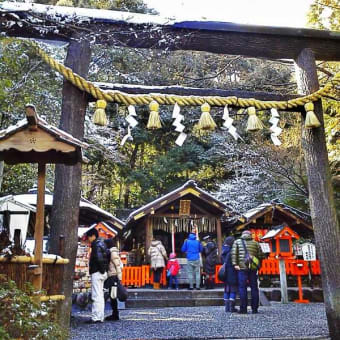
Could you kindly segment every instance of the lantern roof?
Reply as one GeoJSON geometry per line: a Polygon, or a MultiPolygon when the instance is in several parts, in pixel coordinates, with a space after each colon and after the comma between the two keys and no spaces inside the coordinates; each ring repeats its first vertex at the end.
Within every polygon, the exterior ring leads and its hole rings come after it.
{"type": "Polygon", "coordinates": [[[15,125],[11,126],[4,130],[0,131],[0,160],[4,160],[7,164],[30,163],[61,163],[69,165],[73,165],[82,160],[82,148],[88,148],[87,144],[80,141],[64,131],[48,124],[45,120],[38,116],[33,105],[26,105],[26,117],[15,125]]]}
{"type": "Polygon", "coordinates": [[[279,238],[283,236],[289,236],[293,238],[298,239],[300,238],[298,234],[293,231],[292,229],[287,226],[283,225],[276,227],[273,229],[268,231],[261,239],[262,241],[271,239],[275,239],[279,238]]]}

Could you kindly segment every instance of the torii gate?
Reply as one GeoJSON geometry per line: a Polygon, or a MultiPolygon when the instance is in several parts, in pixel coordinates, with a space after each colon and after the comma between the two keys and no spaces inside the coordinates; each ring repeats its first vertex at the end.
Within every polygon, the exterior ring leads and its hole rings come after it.
{"type": "MultiPolygon", "coordinates": [[[[95,32],[92,38],[96,43],[114,46],[124,46],[136,48],[155,48],[160,49],[205,51],[215,53],[274,59],[294,59],[300,94],[310,94],[319,88],[315,60],[340,61],[340,33],[305,29],[286,28],[240,25],[230,23],[189,21],[185,22],[170,21],[155,16],[99,10],[47,6],[34,4],[0,3],[0,27],[9,36],[65,41],[70,42],[65,65],[71,68],[76,73],[86,76],[90,57],[89,41],[74,39],[95,32]],[[90,19],[69,25],[62,20],[56,21],[52,18],[59,13],[64,18],[76,14],[90,19]],[[41,18],[42,22],[36,21],[37,16],[41,18]]],[[[340,255],[340,228],[337,220],[330,177],[324,131],[323,127],[308,130],[303,127],[302,145],[305,155],[310,197],[310,205],[318,251],[322,265],[322,276],[326,310],[331,338],[335,340],[340,331],[340,310],[339,297],[340,277],[338,270],[340,255]]],[[[76,89],[69,83],[65,81],[63,92],[63,113],[70,112],[73,121],[64,115],[60,125],[78,138],[83,124],[83,119],[87,101],[82,92],[76,89]]],[[[71,230],[74,223],[71,212],[65,210],[65,200],[54,200],[64,205],[54,209],[65,213],[55,220],[71,230]]],[[[323,113],[320,99],[315,104],[315,113],[323,126],[323,113]]],[[[61,194],[66,200],[69,193],[80,188],[73,185],[73,188],[65,187],[61,194]]],[[[257,97],[256,93],[242,92],[239,97],[257,97]]],[[[73,232],[67,241],[71,245],[76,239],[73,232]]],[[[262,99],[271,100],[273,95],[261,94],[262,99]]],[[[81,175],[79,171],[68,176],[75,179],[81,175]]],[[[70,287],[65,286],[65,295],[70,295],[70,287]]],[[[73,270],[71,260],[69,274],[73,270]]],[[[288,95],[284,100],[292,99],[288,95]]],[[[72,254],[65,256],[72,259],[72,254]]]]}

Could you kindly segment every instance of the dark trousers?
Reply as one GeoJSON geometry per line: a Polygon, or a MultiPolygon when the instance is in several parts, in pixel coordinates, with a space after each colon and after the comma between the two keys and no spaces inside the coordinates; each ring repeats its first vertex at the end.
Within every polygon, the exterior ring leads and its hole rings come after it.
{"type": "Polygon", "coordinates": [[[238,272],[239,290],[240,302],[240,311],[242,312],[246,312],[247,310],[247,304],[248,300],[247,293],[247,286],[249,283],[249,285],[251,289],[251,307],[253,311],[257,311],[259,304],[259,293],[258,284],[257,279],[258,281],[257,271],[251,270],[241,270],[239,271],[238,272]]]}
{"type": "Polygon", "coordinates": [[[153,282],[155,283],[159,283],[160,281],[161,275],[163,271],[163,268],[156,268],[158,269],[153,269],[154,273],[154,275],[153,282]]]}
{"type": "Polygon", "coordinates": [[[169,287],[171,288],[173,286],[173,282],[174,282],[176,290],[177,288],[178,290],[178,280],[177,275],[171,275],[169,279],[169,287]]]}
{"type": "Polygon", "coordinates": [[[110,302],[112,310],[112,316],[113,316],[117,319],[119,318],[118,303],[117,298],[113,299],[110,296],[110,302]]]}

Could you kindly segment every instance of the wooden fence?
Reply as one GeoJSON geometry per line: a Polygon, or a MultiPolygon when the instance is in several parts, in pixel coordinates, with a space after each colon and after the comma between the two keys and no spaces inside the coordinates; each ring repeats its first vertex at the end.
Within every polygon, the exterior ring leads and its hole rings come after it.
{"type": "MultiPolygon", "coordinates": [[[[29,267],[34,261],[34,257],[19,256],[21,257],[15,257],[10,260],[5,259],[4,257],[0,257],[0,274],[5,275],[8,279],[16,282],[18,288],[24,288],[26,282],[32,282],[33,278],[33,270],[30,270],[29,267]]],[[[60,258],[56,261],[49,259],[43,259],[43,268],[42,289],[46,292],[47,296],[52,296],[61,294],[63,272],[64,268],[64,264],[68,263],[68,260],[60,258]]]]}

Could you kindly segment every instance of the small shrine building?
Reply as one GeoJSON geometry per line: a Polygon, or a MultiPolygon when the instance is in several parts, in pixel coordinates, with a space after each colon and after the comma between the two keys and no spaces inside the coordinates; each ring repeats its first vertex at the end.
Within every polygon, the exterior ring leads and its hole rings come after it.
{"type": "Polygon", "coordinates": [[[219,250],[221,252],[222,242],[221,217],[231,215],[231,210],[224,204],[205,191],[199,188],[193,180],[189,180],[182,186],[132,212],[127,219],[124,231],[125,241],[123,250],[128,251],[132,251],[138,249],[143,254],[139,254],[145,259],[146,250],[150,247],[150,244],[153,237],[160,238],[168,253],[175,252],[178,258],[185,257],[181,250],[181,246],[195,225],[198,239],[210,234],[217,242],[219,250]]]}
{"type": "Polygon", "coordinates": [[[282,203],[273,202],[269,203],[265,203],[258,206],[243,213],[234,224],[223,224],[223,228],[227,233],[240,234],[243,230],[247,229],[253,232],[255,240],[259,241],[267,232],[267,231],[272,229],[276,226],[283,225],[289,226],[293,231],[303,238],[314,239],[313,225],[312,224],[310,215],[306,213],[282,203]]]}

